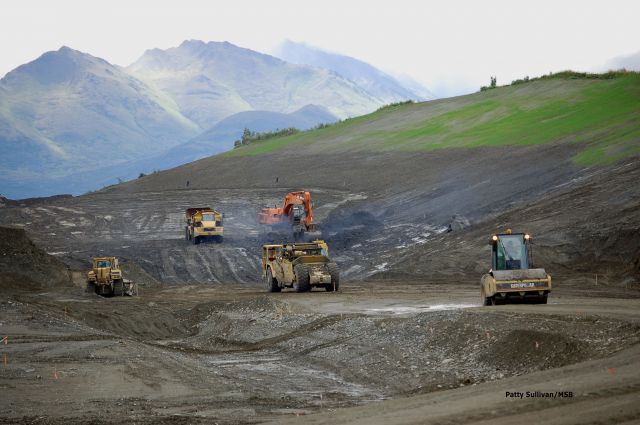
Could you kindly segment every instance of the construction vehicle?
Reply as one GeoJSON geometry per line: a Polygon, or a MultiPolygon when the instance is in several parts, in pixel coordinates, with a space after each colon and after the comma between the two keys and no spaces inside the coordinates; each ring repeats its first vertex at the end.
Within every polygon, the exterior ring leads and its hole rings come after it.
{"type": "Polygon", "coordinates": [[[223,214],[209,207],[201,207],[199,208],[188,208],[185,212],[185,240],[190,241],[196,245],[207,239],[211,239],[222,244],[224,231],[223,224],[223,214]]]}
{"type": "Polygon", "coordinates": [[[107,296],[111,296],[136,295],[137,293],[135,285],[131,280],[124,279],[116,257],[94,257],[92,268],[87,274],[87,292],[94,292],[100,295],[107,296]]]}
{"type": "Polygon", "coordinates": [[[291,287],[297,292],[306,292],[311,290],[314,286],[323,288],[328,292],[339,291],[339,271],[336,263],[329,258],[327,245],[322,239],[306,243],[274,244],[262,245],[262,277],[268,292],[279,292],[286,287],[291,287]]]}
{"type": "Polygon", "coordinates": [[[552,288],[551,276],[542,268],[535,268],[533,264],[532,247],[532,237],[526,233],[514,233],[509,229],[504,233],[492,235],[489,242],[491,246],[492,258],[492,267],[487,274],[483,275],[481,279],[481,299],[484,305],[493,305],[511,302],[530,302],[546,304],[548,296],[552,288]]]}
{"type": "Polygon", "coordinates": [[[267,207],[263,208],[258,216],[260,224],[271,226],[270,230],[274,231],[291,229],[295,241],[309,240],[318,238],[320,234],[314,224],[313,205],[310,192],[306,191],[289,192],[285,197],[282,206],[273,208],[267,207]]]}

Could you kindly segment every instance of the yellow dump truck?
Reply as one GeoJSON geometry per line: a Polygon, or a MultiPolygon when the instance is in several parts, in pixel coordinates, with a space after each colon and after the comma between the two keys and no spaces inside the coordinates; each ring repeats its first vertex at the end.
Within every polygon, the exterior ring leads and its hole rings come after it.
{"type": "Polygon", "coordinates": [[[222,243],[224,231],[223,224],[223,214],[209,207],[202,207],[198,208],[188,208],[185,212],[185,239],[192,242],[194,244],[198,244],[202,241],[209,239],[213,240],[218,243],[222,243]]]}
{"type": "Polygon", "coordinates": [[[339,272],[337,264],[328,257],[328,245],[322,239],[307,243],[275,244],[262,245],[262,277],[268,292],[279,292],[286,287],[291,287],[297,292],[303,292],[310,291],[314,286],[324,288],[327,292],[339,291],[339,272]]]}
{"type": "Polygon", "coordinates": [[[489,242],[491,246],[492,258],[492,266],[488,273],[481,277],[481,299],[484,305],[492,305],[513,302],[529,302],[546,304],[548,296],[552,289],[551,276],[542,268],[534,267],[531,247],[532,237],[526,233],[514,233],[509,229],[504,233],[491,235],[489,242]]]}
{"type": "Polygon", "coordinates": [[[87,292],[94,292],[100,295],[107,296],[136,295],[135,284],[129,280],[124,279],[116,257],[93,257],[92,269],[87,274],[87,292]]]}

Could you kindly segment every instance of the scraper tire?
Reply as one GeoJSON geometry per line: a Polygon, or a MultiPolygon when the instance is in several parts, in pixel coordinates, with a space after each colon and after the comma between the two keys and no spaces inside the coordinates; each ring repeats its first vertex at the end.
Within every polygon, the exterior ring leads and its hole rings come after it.
{"type": "Polygon", "coordinates": [[[331,283],[325,286],[325,290],[328,292],[332,292],[336,291],[336,293],[339,289],[339,271],[338,267],[336,263],[329,263],[328,266],[328,270],[331,276],[331,283]]]}
{"type": "Polygon", "coordinates": [[[307,266],[303,264],[298,264],[294,267],[295,279],[293,285],[295,292],[306,292],[311,289],[309,271],[307,266]]]}

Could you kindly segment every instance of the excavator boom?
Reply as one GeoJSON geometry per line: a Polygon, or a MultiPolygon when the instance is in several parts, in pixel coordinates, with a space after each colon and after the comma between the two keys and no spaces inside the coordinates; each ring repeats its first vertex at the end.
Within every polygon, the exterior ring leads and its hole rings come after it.
{"type": "Polygon", "coordinates": [[[266,207],[259,213],[258,218],[261,224],[274,226],[283,225],[289,225],[293,227],[294,235],[315,231],[313,208],[310,191],[295,191],[287,194],[284,199],[281,207],[276,207],[272,208],[266,207]]]}

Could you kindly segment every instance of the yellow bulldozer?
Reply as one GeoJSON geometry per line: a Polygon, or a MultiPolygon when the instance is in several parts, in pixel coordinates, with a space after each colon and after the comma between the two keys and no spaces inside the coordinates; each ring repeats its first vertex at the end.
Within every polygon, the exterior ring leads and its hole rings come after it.
{"type": "Polygon", "coordinates": [[[94,257],[92,268],[87,274],[87,292],[93,292],[103,296],[112,296],[137,295],[137,291],[134,282],[124,279],[116,257],[94,257]]]}
{"type": "Polygon", "coordinates": [[[528,302],[546,304],[548,296],[552,288],[551,276],[542,268],[537,268],[533,266],[532,243],[532,236],[526,233],[514,233],[509,229],[504,233],[495,234],[490,237],[490,241],[492,256],[492,266],[488,273],[481,277],[481,299],[484,305],[493,305],[514,302],[528,302]]]}
{"type": "Polygon", "coordinates": [[[322,287],[328,292],[339,291],[339,272],[337,264],[329,258],[327,245],[322,239],[306,243],[276,244],[262,245],[262,277],[268,292],[280,292],[283,288],[291,287],[297,292],[309,292],[313,287],[322,287]]]}

